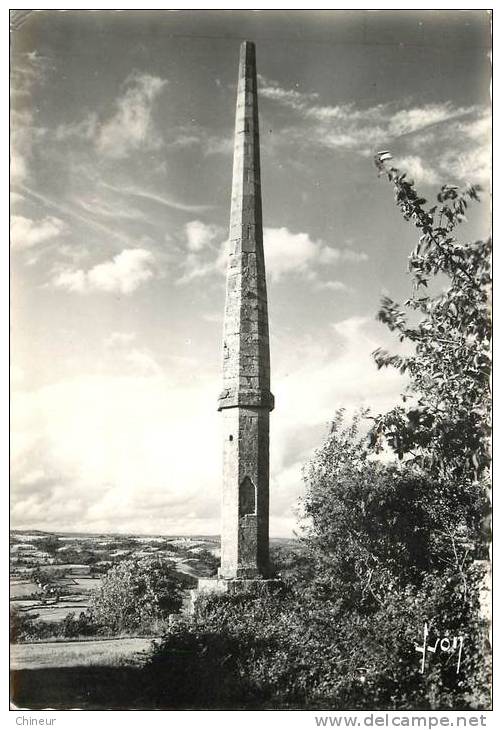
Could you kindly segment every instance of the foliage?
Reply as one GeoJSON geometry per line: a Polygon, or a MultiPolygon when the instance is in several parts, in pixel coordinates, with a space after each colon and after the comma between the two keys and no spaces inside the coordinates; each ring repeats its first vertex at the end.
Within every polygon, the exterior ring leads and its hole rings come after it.
{"type": "Polygon", "coordinates": [[[311,575],[311,561],[300,542],[296,541],[286,546],[272,544],[270,547],[270,574],[276,576],[289,585],[304,578],[311,575]]]}
{"type": "Polygon", "coordinates": [[[97,624],[94,616],[90,610],[81,611],[78,617],[73,611],[69,613],[60,621],[52,621],[40,620],[40,614],[28,612],[13,605],[10,610],[10,643],[18,643],[26,641],[43,640],[58,638],[70,638],[94,636],[99,632],[101,627],[97,624]]]}
{"type": "Polygon", "coordinates": [[[385,464],[377,461],[366,436],[361,434],[364,412],[354,417],[351,424],[344,426],[344,413],[342,409],[337,413],[326,441],[303,471],[307,489],[303,504],[303,538],[311,558],[311,575],[309,590],[323,596],[341,595],[346,606],[357,606],[359,610],[370,610],[383,601],[390,587],[399,589],[410,583],[418,586],[425,572],[456,568],[462,575],[473,561],[483,555],[482,526],[487,507],[483,492],[475,485],[460,491],[448,481],[433,479],[415,465],[385,464]]]}
{"type": "Polygon", "coordinates": [[[33,628],[38,615],[34,614],[30,614],[21,610],[17,607],[11,605],[10,610],[10,630],[9,637],[10,643],[17,643],[31,637],[34,628],[33,628]]]}
{"type": "Polygon", "coordinates": [[[92,600],[92,609],[97,621],[112,633],[126,631],[148,631],[156,621],[166,620],[170,613],[178,612],[182,604],[183,589],[190,583],[187,577],[177,573],[173,563],[159,558],[153,559],[126,560],[112,567],[104,577],[92,600]]]}
{"type": "Polygon", "coordinates": [[[65,574],[60,571],[46,570],[38,567],[31,571],[31,579],[37,586],[39,590],[35,595],[43,601],[51,601],[58,602],[61,597],[69,592],[67,586],[59,583],[59,579],[65,574]]]}
{"type": "Polygon", "coordinates": [[[78,564],[91,565],[100,559],[91,549],[89,549],[78,547],[69,547],[57,553],[57,558],[59,563],[74,563],[78,564]]]}
{"type": "Polygon", "coordinates": [[[412,355],[401,357],[380,349],[373,353],[378,367],[391,366],[409,374],[410,384],[403,398],[405,404],[411,395],[411,405],[396,408],[376,419],[373,435],[375,447],[384,438],[398,456],[412,458],[431,474],[458,480],[476,481],[485,473],[490,461],[490,292],[490,240],[462,243],[456,238],[455,228],[465,220],[465,212],[471,200],[479,200],[479,185],[469,186],[463,192],[453,185],[443,185],[437,197],[437,204],[429,208],[403,172],[386,164],[391,156],[386,152],[376,156],[375,161],[380,173],[385,174],[394,187],[396,203],[405,219],[413,223],[421,232],[419,242],[409,257],[409,269],[414,285],[414,297],[404,302],[404,309],[386,296],[377,317],[397,334],[400,341],[409,343],[415,349],[412,355]],[[428,293],[427,286],[434,279],[446,284],[438,295],[428,293]],[[406,308],[419,318],[418,324],[411,326],[405,312],[406,308]]]}
{"type": "Polygon", "coordinates": [[[48,535],[47,537],[37,538],[35,542],[37,549],[44,551],[54,556],[60,546],[59,538],[55,535],[48,535]]]}
{"type": "Polygon", "coordinates": [[[212,552],[205,548],[199,550],[196,554],[196,559],[204,564],[205,572],[208,577],[215,576],[220,565],[220,559],[215,556],[212,552]]]}
{"type": "Polygon", "coordinates": [[[78,616],[73,612],[68,613],[61,622],[60,635],[67,638],[84,637],[94,636],[100,632],[102,628],[97,622],[96,617],[90,609],[86,609],[85,611],[81,611],[78,616]]]}
{"type": "Polygon", "coordinates": [[[21,609],[14,605],[10,609],[10,643],[19,643],[27,641],[44,640],[51,639],[61,636],[61,622],[55,621],[47,621],[39,619],[39,614],[29,612],[21,609]]]}

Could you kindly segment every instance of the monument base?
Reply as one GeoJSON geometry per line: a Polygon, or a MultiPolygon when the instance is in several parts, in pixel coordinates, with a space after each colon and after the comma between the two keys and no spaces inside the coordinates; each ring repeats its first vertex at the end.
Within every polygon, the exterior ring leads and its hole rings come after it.
{"type": "Polygon", "coordinates": [[[190,601],[188,607],[188,612],[193,613],[196,599],[201,595],[214,594],[245,595],[252,597],[257,597],[279,593],[284,588],[284,584],[282,580],[257,577],[258,578],[200,578],[198,581],[198,587],[190,591],[190,601]]]}

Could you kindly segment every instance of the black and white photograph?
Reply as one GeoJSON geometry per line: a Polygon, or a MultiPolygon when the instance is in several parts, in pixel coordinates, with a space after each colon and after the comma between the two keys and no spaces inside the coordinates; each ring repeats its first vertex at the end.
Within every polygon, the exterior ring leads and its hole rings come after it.
{"type": "Polygon", "coordinates": [[[23,9],[9,11],[10,67],[10,707],[21,726],[31,711],[65,720],[58,711],[310,711],[312,729],[364,716],[407,725],[408,713],[427,711],[428,726],[484,726],[492,704],[491,406],[492,316],[492,10],[384,10],[23,9]]]}

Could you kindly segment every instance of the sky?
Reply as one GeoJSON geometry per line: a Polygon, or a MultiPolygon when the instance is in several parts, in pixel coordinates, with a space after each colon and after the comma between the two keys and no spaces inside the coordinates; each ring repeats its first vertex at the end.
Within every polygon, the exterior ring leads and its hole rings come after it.
{"type": "Polygon", "coordinates": [[[159,534],[218,534],[220,521],[221,438],[217,399],[221,386],[221,349],[236,87],[240,41],[255,40],[259,87],[264,235],[269,301],[272,384],[277,406],[271,415],[271,536],[291,536],[296,526],[296,508],[303,491],[302,467],[321,444],[329,422],[340,407],[350,413],[363,406],[382,413],[397,403],[407,381],[393,371],[378,371],[370,355],[376,347],[398,348],[391,335],[375,318],[383,294],[400,301],[412,295],[406,262],[417,233],[401,219],[390,185],[377,176],[371,156],[390,148],[396,164],[411,175],[424,197],[433,202],[441,184],[480,183],[485,189],[483,203],[472,210],[462,232],[466,239],[488,235],[491,152],[490,27],[487,11],[46,11],[32,12],[11,36],[11,525],[21,529],[159,534]]]}

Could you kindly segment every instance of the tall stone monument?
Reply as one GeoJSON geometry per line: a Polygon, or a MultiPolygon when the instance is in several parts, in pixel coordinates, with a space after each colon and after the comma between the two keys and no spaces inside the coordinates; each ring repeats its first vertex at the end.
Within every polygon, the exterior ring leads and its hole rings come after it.
{"type": "Polygon", "coordinates": [[[223,416],[223,467],[221,557],[220,578],[253,578],[266,575],[268,567],[269,495],[269,414],[274,406],[274,399],[270,391],[270,368],[267,297],[263,240],[256,63],[254,43],[246,41],[241,44],[237,96],[228,267],[223,342],[223,386],[218,407],[223,416]]]}
{"type": "Polygon", "coordinates": [[[270,366],[267,297],[263,240],[256,64],[254,43],[246,41],[241,44],[237,96],[230,229],[223,344],[223,389],[217,403],[223,417],[223,461],[221,563],[217,579],[200,579],[197,591],[192,594],[193,600],[200,592],[215,591],[226,592],[268,590],[280,585],[280,581],[268,580],[269,536],[269,415],[274,406],[274,398],[270,391],[270,366]]]}

